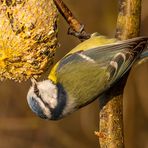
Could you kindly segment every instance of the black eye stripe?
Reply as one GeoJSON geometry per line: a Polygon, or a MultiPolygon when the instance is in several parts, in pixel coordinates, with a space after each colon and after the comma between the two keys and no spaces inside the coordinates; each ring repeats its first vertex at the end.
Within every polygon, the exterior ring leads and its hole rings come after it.
{"type": "Polygon", "coordinates": [[[34,92],[38,98],[41,98],[39,90],[36,84],[34,86],[34,92]]]}

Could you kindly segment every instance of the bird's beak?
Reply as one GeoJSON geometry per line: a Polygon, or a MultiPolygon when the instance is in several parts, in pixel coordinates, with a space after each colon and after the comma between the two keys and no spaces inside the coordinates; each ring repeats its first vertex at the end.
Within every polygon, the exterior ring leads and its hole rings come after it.
{"type": "Polygon", "coordinates": [[[31,79],[32,85],[33,86],[37,85],[37,83],[36,79],[32,77],[31,79]]]}

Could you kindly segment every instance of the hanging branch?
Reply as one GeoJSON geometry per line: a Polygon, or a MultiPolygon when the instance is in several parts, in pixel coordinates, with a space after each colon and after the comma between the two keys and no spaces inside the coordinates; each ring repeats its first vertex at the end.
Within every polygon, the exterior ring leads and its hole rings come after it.
{"type": "Polygon", "coordinates": [[[68,34],[73,35],[77,37],[81,40],[84,40],[90,38],[90,34],[86,33],[84,29],[84,25],[79,22],[74,16],[72,13],[64,3],[62,0],[53,0],[59,11],[65,19],[69,25],[70,26],[68,32],[68,34]]]}
{"type": "MultiPolygon", "coordinates": [[[[116,86],[116,87],[109,91],[106,95],[107,99],[111,99],[110,100],[105,106],[104,105],[100,112],[100,132],[95,133],[99,136],[100,146],[102,148],[123,148],[124,146],[123,127],[123,90],[126,79],[125,79],[116,86]]],[[[141,0],[119,0],[119,12],[117,21],[116,38],[117,38],[121,40],[132,38],[138,36],[140,28],[141,5],[141,0]]]]}

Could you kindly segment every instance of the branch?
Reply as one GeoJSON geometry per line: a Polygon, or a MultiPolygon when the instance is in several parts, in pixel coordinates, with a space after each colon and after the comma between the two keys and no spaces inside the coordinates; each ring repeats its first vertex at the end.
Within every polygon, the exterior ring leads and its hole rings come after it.
{"type": "Polygon", "coordinates": [[[62,0],[53,0],[55,4],[57,7],[57,8],[61,14],[67,22],[68,23],[70,27],[69,26],[68,34],[73,35],[77,37],[81,40],[84,40],[90,38],[90,34],[86,33],[84,29],[84,25],[79,22],[74,16],[72,13],[64,3],[62,0]]]}
{"type": "MultiPolygon", "coordinates": [[[[125,77],[122,81],[122,83],[118,83],[118,86],[115,86],[114,91],[113,89],[108,91],[108,94],[106,94],[106,99],[110,100],[104,107],[103,105],[100,111],[100,132],[95,133],[99,136],[100,146],[102,148],[123,148],[124,146],[123,126],[123,91],[127,76],[125,76],[125,77]]],[[[120,39],[121,40],[132,38],[138,36],[140,27],[141,6],[141,0],[119,0],[119,12],[117,21],[116,38],[120,39]]]]}

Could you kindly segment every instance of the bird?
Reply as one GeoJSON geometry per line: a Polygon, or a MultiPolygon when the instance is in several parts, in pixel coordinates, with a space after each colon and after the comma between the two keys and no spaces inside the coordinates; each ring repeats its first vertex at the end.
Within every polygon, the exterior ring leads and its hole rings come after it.
{"type": "Polygon", "coordinates": [[[108,38],[104,36],[100,35],[93,35],[88,39],[79,44],[74,48],[60,60],[57,62],[51,70],[47,80],[45,80],[38,82],[33,78],[31,79],[32,83],[27,95],[27,101],[29,106],[34,113],[41,118],[51,120],[58,120],[74,112],[90,103],[106,92],[109,89],[114,86],[116,82],[120,80],[125,73],[129,70],[135,61],[139,58],[141,54],[147,47],[148,37],[137,37],[130,39],[120,41],[114,38],[108,38]]]}

